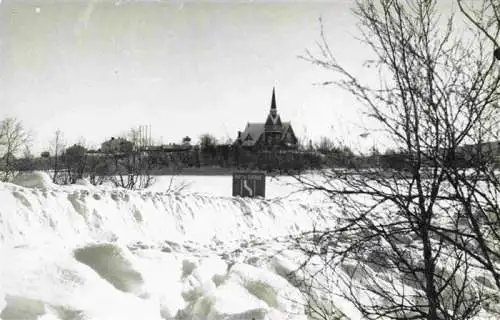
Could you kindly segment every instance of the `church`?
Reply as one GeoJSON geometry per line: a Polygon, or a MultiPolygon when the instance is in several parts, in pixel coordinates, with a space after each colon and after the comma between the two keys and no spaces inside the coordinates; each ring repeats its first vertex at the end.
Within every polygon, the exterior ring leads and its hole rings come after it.
{"type": "Polygon", "coordinates": [[[270,110],[266,120],[264,123],[247,123],[247,124],[243,132],[239,131],[238,136],[234,144],[242,147],[246,149],[259,150],[296,150],[298,147],[298,140],[293,130],[290,122],[282,122],[280,116],[277,111],[277,107],[275,94],[275,90],[273,87],[270,110]]]}

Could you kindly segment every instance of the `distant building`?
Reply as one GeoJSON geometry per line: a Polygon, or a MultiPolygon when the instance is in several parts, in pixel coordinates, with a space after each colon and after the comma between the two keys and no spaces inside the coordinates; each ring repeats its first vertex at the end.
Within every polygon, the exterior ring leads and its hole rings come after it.
{"type": "Polygon", "coordinates": [[[120,137],[118,138],[110,137],[112,138],[106,141],[101,144],[101,152],[105,154],[126,153],[130,153],[133,149],[133,143],[125,139],[120,137]]]}
{"type": "Polygon", "coordinates": [[[190,146],[191,144],[191,138],[189,136],[185,136],[182,140],[182,145],[186,146],[190,146]]]}
{"type": "Polygon", "coordinates": [[[246,148],[258,150],[274,149],[283,150],[298,149],[298,140],[294,132],[290,122],[282,122],[277,110],[275,94],[275,89],[273,88],[270,111],[265,122],[263,123],[248,123],[243,132],[239,131],[234,145],[246,148]]]}

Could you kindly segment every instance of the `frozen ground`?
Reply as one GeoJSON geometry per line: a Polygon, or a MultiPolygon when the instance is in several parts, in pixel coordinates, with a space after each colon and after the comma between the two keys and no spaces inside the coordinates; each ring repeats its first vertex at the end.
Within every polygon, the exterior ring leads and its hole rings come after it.
{"type": "MultiPolygon", "coordinates": [[[[20,178],[14,183],[0,183],[0,320],[123,320],[191,319],[230,320],[305,320],[306,297],[301,294],[301,274],[294,278],[288,276],[298,268],[305,257],[293,248],[293,237],[313,229],[320,229],[335,225],[337,212],[320,193],[302,192],[292,178],[267,178],[266,199],[231,198],[231,176],[193,176],[159,177],[156,185],[145,191],[129,191],[105,187],[93,187],[84,181],[74,186],[55,186],[44,173],[35,173],[20,178]],[[176,192],[181,186],[187,186],[180,192],[176,192]]],[[[351,319],[362,319],[352,306],[335,294],[347,289],[333,277],[322,278],[320,273],[315,279],[328,287],[332,294],[327,297],[331,308],[351,319]]],[[[383,282],[387,275],[384,270],[374,271],[372,275],[383,282]]],[[[353,274],[363,283],[363,275],[353,274]]],[[[342,265],[348,273],[350,265],[342,265]]]]}
{"type": "MultiPolygon", "coordinates": [[[[169,189],[176,190],[180,188],[189,193],[196,193],[206,195],[221,197],[230,197],[232,194],[232,176],[227,175],[225,176],[160,176],[156,178],[156,182],[149,190],[162,191],[169,189]]],[[[303,188],[299,184],[293,177],[285,176],[278,177],[266,176],[266,199],[275,200],[280,199],[303,200],[306,195],[309,202],[314,201],[320,201],[325,198],[319,193],[314,194],[312,199],[310,193],[301,192],[303,188]]]]}
{"type": "MultiPolygon", "coordinates": [[[[307,206],[302,197],[283,198],[293,187],[269,180],[267,189],[273,200],[230,198],[231,177],[187,177],[189,188],[180,193],[168,193],[164,191],[171,184],[168,177],[163,177],[153,189],[139,192],[94,187],[84,183],[72,186],[56,186],[41,172],[20,178],[14,183],[0,183],[0,299],[0,319],[260,319],[304,319],[304,299],[297,288],[287,280],[287,276],[301,261],[288,249],[292,235],[331,223],[330,210],[320,210],[320,206],[307,206]]],[[[184,182],[175,176],[174,184],[184,182]]]]}

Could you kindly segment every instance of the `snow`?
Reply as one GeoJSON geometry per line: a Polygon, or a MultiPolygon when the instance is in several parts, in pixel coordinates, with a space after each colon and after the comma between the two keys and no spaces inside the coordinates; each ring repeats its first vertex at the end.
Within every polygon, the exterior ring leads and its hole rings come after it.
{"type": "MultiPolygon", "coordinates": [[[[325,200],[324,195],[301,192],[292,178],[267,179],[268,199],[249,199],[230,196],[231,177],[160,177],[158,184],[146,190],[136,191],[92,186],[83,180],[72,186],[55,186],[44,172],[17,177],[14,183],[0,183],[0,320],[23,319],[51,320],[74,319],[97,320],[131,319],[225,320],[229,319],[306,320],[305,305],[310,302],[300,291],[307,274],[299,273],[292,279],[289,274],[298,269],[305,258],[302,253],[291,248],[293,237],[313,229],[330,227],[337,222],[336,211],[325,200]],[[181,192],[175,186],[190,185],[181,192]]],[[[329,297],[329,306],[352,319],[360,319],[361,315],[340,294],[345,287],[331,275],[318,274],[315,279],[339,294],[329,297]]],[[[372,273],[380,279],[384,279],[384,270],[376,270],[372,273]]],[[[356,275],[360,283],[370,285],[363,276],[356,275]]],[[[348,271],[349,261],[341,265],[348,271]]],[[[315,272],[314,262],[309,272],[315,272]]]]}
{"type": "MultiPolygon", "coordinates": [[[[155,184],[149,189],[156,191],[164,191],[169,188],[175,190],[180,188],[187,192],[220,197],[230,197],[232,194],[232,176],[228,175],[222,176],[183,176],[176,175],[172,176],[162,176],[157,178],[155,184]]],[[[275,177],[266,176],[266,198],[276,200],[304,200],[304,196],[307,196],[308,202],[320,202],[325,199],[324,195],[319,192],[313,193],[301,191],[303,188],[294,177],[288,176],[275,177]]]]}
{"type": "Polygon", "coordinates": [[[0,184],[1,203],[0,214],[3,222],[0,226],[0,240],[7,243],[34,243],[60,241],[70,246],[87,243],[91,241],[110,241],[158,243],[169,240],[179,243],[189,240],[207,244],[215,240],[228,242],[257,236],[267,238],[287,235],[311,229],[315,223],[328,218],[320,212],[311,212],[302,203],[279,200],[256,200],[227,197],[215,197],[196,193],[182,194],[148,191],[139,192],[126,190],[89,188],[79,185],[59,187],[48,184],[32,183],[34,179],[25,179],[23,184],[37,187],[27,187],[10,184],[0,184]]]}
{"type": "Polygon", "coordinates": [[[231,269],[229,276],[229,281],[234,282],[242,286],[256,297],[265,302],[269,306],[285,313],[299,315],[304,314],[304,302],[298,289],[294,287],[284,278],[269,271],[246,264],[236,264],[231,269]]]}
{"type": "Polygon", "coordinates": [[[49,188],[54,186],[50,178],[46,173],[42,172],[33,172],[15,176],[13,182],[14,184],[25,187],[30,188],[49,188]]]}
{"type": "Polygon", "coordinates": [[[92,268],[80,263],[72,257],[71,253],[53,246],[49,248],[20,247],[8,249],[3,248],[0,256],[2,261],[10,261],[4,265],[2,286],[6,292],[6,298],[7,304],[1,314],[2,319],[27,319],[50,315],[58,319],[66,319],[72,315],[84,318],[96,319],[100,318],[109,319],[161,319],[157,313],[157,307],[150,301],[144,300],[132,294],[117,289],[110,283],[104,280],[92,268]]]}
{"type": "Polygon", "coordinates": [[[284,198],[287,188],[272,179],[266,188],[275,196],[268,199],[253,199],[233,198],[226,192],[232,177],[209,177],[213,180],[207,189],[206,177],[189,177],[187,182],[174,177],[176,184],[190,184],[189,188],[181,192],[167,190],[164,184],[170,185],[170,177],[163,178],[164,183],[144,191],[137,191],[91,186],[84,179],[72,186],[59,186],[52,183],[49,176],[41,171],[16,177],[13,183],[0,183],[0,319],[268,319],[303,319],[304,312],[299,291],[264,262],[284,246],[287,237],[312,229],[316,224],[330,220],[329,213],[310,209],[302,201],[284,198]]]}

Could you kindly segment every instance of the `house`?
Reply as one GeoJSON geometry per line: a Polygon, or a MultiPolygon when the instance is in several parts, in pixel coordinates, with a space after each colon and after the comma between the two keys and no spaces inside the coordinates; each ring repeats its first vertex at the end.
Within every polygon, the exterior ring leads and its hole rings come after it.
{"type": "Polygon", "coordinates": [[[119,137],[120,138],[110,137],[112,138],[106,141],[101,144],[101,152],[105,154],[127,153],[129,153],[133,150],[134,146],[135,145],[131,142],[123,138],[119,137]]]}
{"type": "Polygon", "coordinates": [[[276,150],[294,150],[298,148],[298,140],[294,132],[290,122],[283,122],[278,114],[275,94],[275,90],[273,87],[270,110],[266,120],[264,123],[247,123],[247,124],[243,132],[239,131],[238,136],[234,144],[236,146],[240,146],[244,148],[256,150],[267,150],[271,149],[276,150]]]}

